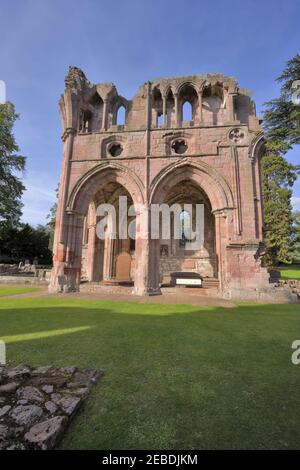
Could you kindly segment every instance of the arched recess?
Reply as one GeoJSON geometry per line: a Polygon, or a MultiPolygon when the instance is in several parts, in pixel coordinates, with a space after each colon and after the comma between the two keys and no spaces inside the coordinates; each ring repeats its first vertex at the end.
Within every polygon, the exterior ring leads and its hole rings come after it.
{"type": "MultiPolygon", "coordinates": [[[[80,178],[73,188],[70,195],[66,211],[69,215],[69,221],[66,227],[68,244],[67,251],[74,253],[73,258],[75,262],[76,272],[80,272],[82,259],[83,222],[82,221],[88,213],[90,205],[95,201],[95,197],[110,185],[119,186],[124,188],[130,197],[135,208],[136,226],[135,258],[136,266],[134,285],[136,293],[143,293],[145,289],[146,276],[145,269],[147,264],[145,259],[146,251],[144,247],[145,240],[140,235],[141,219],[143,215],[144,193],[144,188],[143,184],[135,173],[127,167],[114,162],[103,162],[90,170],[80,178]]],[[[93,247],[91,249],[103,256],[102,249],[95,234],[94,235],[93,247]]],[[[76,276],[77,290],[79,287],[80,275],[76,276]]],[[[96,216],[94,222],[96,234],[96,216]]],[[[132,203],[128,203],[128,209],[132,203]]],[[[93,255],[89,257],[92,259],[93,255]]]]}
{"type": "Polygon", "coordinates": [[[91,169],[80,178],[73,188],[68,200],[67,212],[75,211],[85,215],[88,205],[96,191],[105,183],[116,182],[126,187],[130,194],[135,205],[144,203],[143,189],[144,191],[144,185],[135,173],[127,167],[117,163],[109,161],[110,162],[104,162],[91,169]]]}
{"type": "Polygon", "coordinates": [[[211,204],[213,213],[215,211],[234,208],[233,198],[231,190],[228,184],[219,172],[204,162],[199,163],[195,163],[187,159],[184,159],[169,165],[160,172],[154,179],[151,185],[150,194],[150,203],[159,203],[165,196],[170,187],[185,179],[190,179],[200,186],[207,195],[211,204]]]}
{"type": "Polygon", "coordinates": [[[255,213],[256,235],[257,239],[262,242],[264,237],[264,218],[263,199],[262,184],[261,165],[261,161],[265,152],[265,141],[263,133],[259,133],[252,141],[249,150],[249,158],[251,159],[252,167],[252,173],[253,189],[255,209],[255,213]]]}
{"type": "MultiPolygon", "coordinates": [[[[234,205],[232,192],[228,184],[221,174],[213,168],[203,162],[199,163],[194,163],[188,158],[170,165],[161,171],[154,179],[150,188],[150,204],[160,204],[165,201],[166,197],[174,186],[186,181],[190,181],[200,188],[207,197],[211,207],[211,211],[215,218],[216,262],[220,288],[223,288],[225,277],[226,248],[231,230],[229,226],[232,221],[232,214],[234,211],[234,205]]],[[[150,240],[150,248],[149,279],[151,280],[153,289],[160,284],[159,262],[160,258],[160,240],[150,240]]]]}
{"type": "Polygon", "coordinates": [[[192,83],[188,82],[183,84],[178,88],[179,104],[179,109],[180,121],[195,121],[199,112],[198,105],[199,102],[197,93],[195,87],[192,83]],[[185,115],[186,108],[188,108],[188,115],[185,115]]]}

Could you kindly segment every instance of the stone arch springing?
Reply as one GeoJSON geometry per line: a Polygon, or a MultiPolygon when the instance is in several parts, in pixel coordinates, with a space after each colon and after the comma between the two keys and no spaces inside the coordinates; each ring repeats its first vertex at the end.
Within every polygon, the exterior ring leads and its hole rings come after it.
{"type": "Polygon", "coordinates": [[[169,185],[173,185],[177,182],[179,182],[185,178],[196,182],[203,190],[207,195],[211,203],[212,209],[214,211],[234,208],[233,198],[232,193],[228,184],[219,172],[204,162],[198,163],[193,163],[186,159],[171,164],[162,170],[153,180],[150,189],[150,203],[155,203],[164,198],[164,192],[169,185]]]}

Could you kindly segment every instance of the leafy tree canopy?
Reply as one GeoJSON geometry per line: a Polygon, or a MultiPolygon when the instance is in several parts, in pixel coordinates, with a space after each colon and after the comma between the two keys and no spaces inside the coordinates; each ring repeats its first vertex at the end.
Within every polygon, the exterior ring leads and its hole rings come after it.
{"type": "Polygon", "coordinates": [[[13,133],[13,126],[18,116],[15,111],[13,104],[8,102],[0,105],[0,231],[7,224],[14,225],[19,222],[22,213],[21,211],[22,207],[21,198],[22,194],[25,189],[20,179],[18,178],[17,173],[24,170],[25,166],[25,157],[18,154],[19,148],[15,140],[13,133]]]}

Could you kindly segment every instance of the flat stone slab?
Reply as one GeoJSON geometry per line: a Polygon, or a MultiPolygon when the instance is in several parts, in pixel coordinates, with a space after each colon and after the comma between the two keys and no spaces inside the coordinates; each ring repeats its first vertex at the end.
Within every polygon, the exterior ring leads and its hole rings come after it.
{"type": "Polygon", "coordinates": [[[55,447],[65,431],[70,421],[74,416],[90,391],[104,373],[99,369],[80,369],[73,367],[56,368],[49,366],[34,368],[22,364],[15,366],[0,366],[0,450],[17,450],[35,449],[46,450],[55,447]]]}

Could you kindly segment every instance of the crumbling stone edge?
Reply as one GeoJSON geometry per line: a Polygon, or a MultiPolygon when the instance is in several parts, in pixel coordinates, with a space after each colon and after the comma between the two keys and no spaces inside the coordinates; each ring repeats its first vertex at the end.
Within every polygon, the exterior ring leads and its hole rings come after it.
{"type": "Polygon", "coordinates": [[[99,369],[80,369],[73,367],[56,368],[49,366],[34,368],[21,364],[16,366],[0,366],[0,450],[24,450],[33,449],[46,450],[54,448],[58,443],[70,422],[73,418],[91,389],[103,375],[103,371],[99,369]]]}

